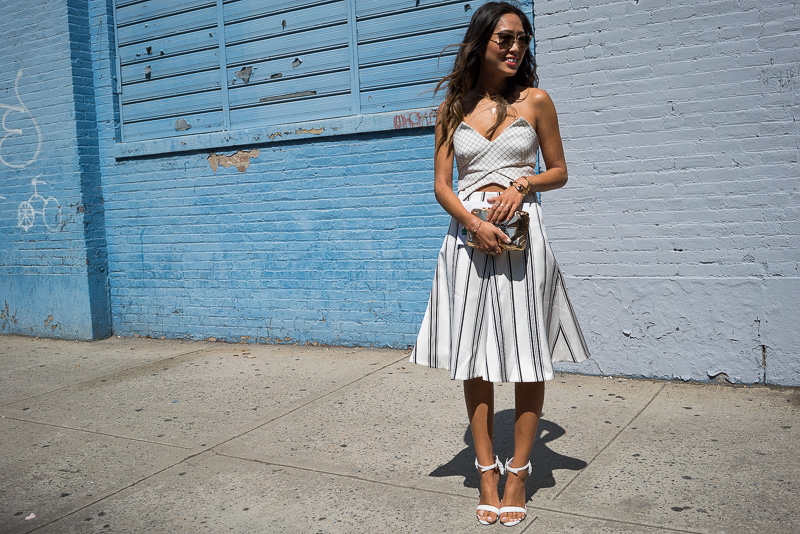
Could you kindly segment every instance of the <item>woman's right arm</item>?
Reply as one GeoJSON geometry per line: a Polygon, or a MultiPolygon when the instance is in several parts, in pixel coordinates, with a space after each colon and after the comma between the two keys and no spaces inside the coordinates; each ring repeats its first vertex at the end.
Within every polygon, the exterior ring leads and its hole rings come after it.
{"type": "MultiPolygon", "coordinates": [[[[453,190],[453,169],[454,153],[452,143],[449,147],[443,145],[436,151],[434,161],[434,191],[436,199],[446,212],[454,218],[473,234],[473,241],[478,249],[487,254],[496,255],[503,251],[498,244],[500,240],[510,242],[509,238],[502,233],[496,226],[473,215],[465,208],[453,190]]],[[[440,106],[435,131],[436,143],[443,134],[443,126],[438,118],[441,114],[442,106],[440,106]]]]}

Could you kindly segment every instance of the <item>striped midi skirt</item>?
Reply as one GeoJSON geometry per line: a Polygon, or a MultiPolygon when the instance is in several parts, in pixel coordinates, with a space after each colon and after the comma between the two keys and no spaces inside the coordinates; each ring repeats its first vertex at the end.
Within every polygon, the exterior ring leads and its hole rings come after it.
{"type": "MultiPolygon", "coordinates": [[[[554,379],[553,362],[562,361],[581,362],[589,357],[589,351],[568,295],[564,280],[547,238],[539,203],[523,204],[530,217],[528,245],[524,251],[504,251],[498,256],[487,255],[465,244],[462,226],[453,218],[440,251],[429,301],[410,361],[417,364],[449,370],[452,379],[465,380],[480,377],[489,382],[538,382],[554,379]]],[[[497,193],[477,192],[464,199],[469,202],[484,201],[497,193]]]]}

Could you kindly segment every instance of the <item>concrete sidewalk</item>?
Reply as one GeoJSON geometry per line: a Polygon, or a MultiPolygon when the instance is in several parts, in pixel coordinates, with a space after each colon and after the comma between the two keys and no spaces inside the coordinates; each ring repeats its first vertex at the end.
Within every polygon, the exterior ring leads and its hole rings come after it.
{"type": "MultiPolygon", "coordinates": [[[[447,374],[406,364],[406,352],[392,350],[250,345],[117,338],[91,343],[0,336],[0,532],[83,533],[294,532],[483,532],[503,526],[480,527],[474,519],[478,484],[460,383],[449,380],[447,374]]],[[[528,485],[528,518],[516,532],[635,533],[684,532],[798,532],[800,397],[798,390],[687,384],[658,381],[561,375],[548,384],[543,418],[533,455],[534,473],[528,485]]],[[[512,453],[513,385],[497,386],[496,450],[502,459],[512,453]]]]}

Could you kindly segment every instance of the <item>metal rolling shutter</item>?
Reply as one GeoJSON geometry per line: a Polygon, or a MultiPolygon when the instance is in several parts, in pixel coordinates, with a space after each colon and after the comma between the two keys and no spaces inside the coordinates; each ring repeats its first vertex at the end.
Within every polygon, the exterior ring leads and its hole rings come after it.
{"type": "Polygon", "coordinates": [[[230,104],[231,128],[235,129],[342,116],[352,114],[350,59],[350,32],[347,0],[309,1],[228,0],[224,6],[226,50],[228,64],[227,75],[230,104]]]}
{"type": "Polygon", "coordinates": [[[397,0],[359,0],[357,4],[357,14],[360,104],[362,114],[436,106],[441,97],[434,98],[433,92],[436,82],[450,71],[457,48],[452,47],[441,53],[445,47],[460,42],[475,8],[486,2],[397,0]]]}
{"type": "Polygon", "coordinates": [[[182,135],[244,129],[346,116],[436,107],[432,88],[451,67],[456,48],[441,51],[447,46],[459,42],[475,9],[485,1],[421,0],[116,0],[115,11],[118,71],[123,141],[134,141],[182,135]]]}
{"type": "Polygon", "coordinates": [[[116,0],[115,13],[117,46],[119,66],[118,70],[123,137],[126,141],[223,130],[225,126],[220,70],[217,4],[216,0],[116,0]]]}

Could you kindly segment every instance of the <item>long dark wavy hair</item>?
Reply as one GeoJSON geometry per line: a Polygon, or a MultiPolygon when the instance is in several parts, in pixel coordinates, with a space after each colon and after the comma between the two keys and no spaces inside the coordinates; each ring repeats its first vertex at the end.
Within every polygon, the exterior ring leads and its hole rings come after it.
{"type": "MultiPolygon", "coordinates": [[[[521,21],[525,32],[529,35],[533,35],[533,28],[528,18],[520,8],[507,2],[488,2],[476,10],[472,16],[462,43],[457,45],[459,49],[451,72],[437,83],[434,94],[438,92],[442,86],[446,85],[445,99],[438,118],[443,132],[436,144],[435,151],[451,145],[454,132],[463,119],[464,113],[462,101],[466,94],[476,86],[480,71],[480,64],[493,31],[502,16],[508,14],[517,15],[521,21]]],[[[508,99],[515,93],[516,86],[537,87],[536,63],[530,46],[525,52],[516,74],[510,78],[505,90],[502,94],[492,95],[497,107],[496,121],[487,133],[490,137],[507,117],[508,99]]]]}

